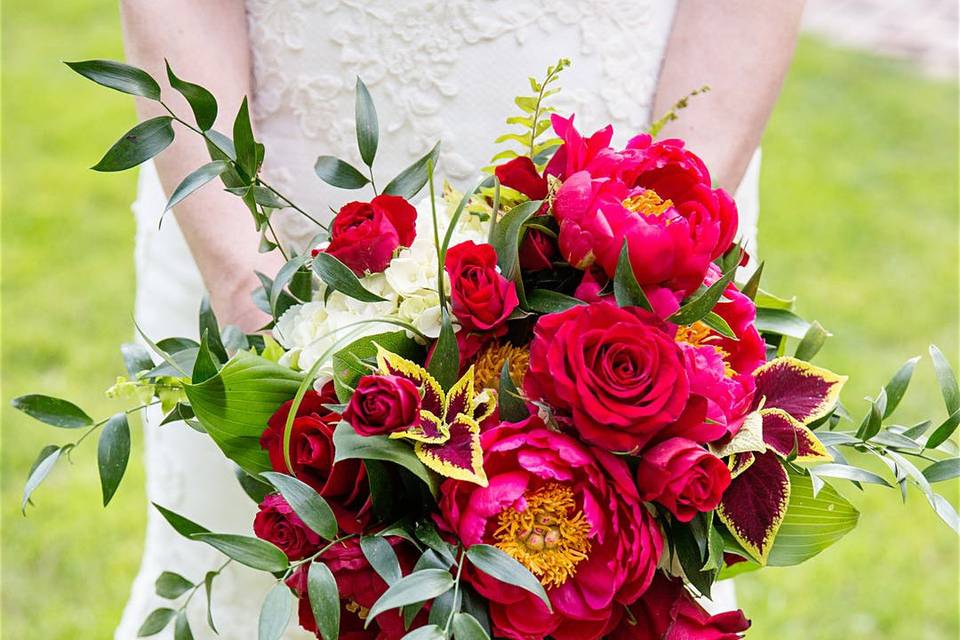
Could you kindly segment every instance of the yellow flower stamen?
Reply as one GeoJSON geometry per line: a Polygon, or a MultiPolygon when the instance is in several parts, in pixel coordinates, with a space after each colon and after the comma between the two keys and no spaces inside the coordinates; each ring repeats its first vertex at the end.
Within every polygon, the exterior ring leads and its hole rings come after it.
{"type": "Polygon", "coordinates": [[[507,342],[494,341],[480,352],[474,364],[475,388],[479,390],[485,388],[498,389],[501,371],[505,363],[509,358],[511,379],[518,388],[522,386],[523,379],[529,366],[529,349],[515,346],[507,342]]]}
{"type": "Polygon", "coordinates": [[[560,586],[576,573],[577,564],[587,558],[591,545],[589,538],[591,527],[583,512],[577,509],[572,491],[564,486],[553,483],[545,486],[533,494],[525,496],[526,508],[522,511],[512,508],[503,509],[498,518],[498,527],[494,534],[496,546],[514,558],[539,578],[540,582],[546,587],[560,586]]]}
{"type": "Polygon", "coordinates": [[[369,609],[361,605],[354,600],[350,600],[345,604],[344,608],[349,612],[356,614],[359,619],[365,621],[369,613],[369,609]]]}
{"type": "Polygon", "coordinates": [[[637,195],[631,196],[623,201],[622,204],[625,208],[631,211],[648,215],[661,215],[673,206],[672,200],[664,200],[654,191],[648,189],[637,195]]]}
{"type": "Polygon", "coordinates": [[[706,324],[698,321],[690,325],[682,325],[677,328],[676,341],[696,347],[707,346],[712,346],[724,363],[724,373],[726,377],[731,378],[735,376],[736,372],[729,363],[730,353],[715,343],[720,339],[720,336],[712,331],[706,324]]]}

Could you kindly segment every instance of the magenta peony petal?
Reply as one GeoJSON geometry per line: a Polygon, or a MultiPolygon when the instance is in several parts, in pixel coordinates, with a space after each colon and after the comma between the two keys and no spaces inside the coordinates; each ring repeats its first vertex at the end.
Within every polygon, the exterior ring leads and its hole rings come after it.
{"type": "Polygon", "coordinates": [[[782,357],[771,361],[757,369],[754,373],[756,384],[755,403],[764,408],[781,409],[804,424],[808,424],[826,415],[835,405],[841,389],[847,378],[791,357],[782,357]]]}

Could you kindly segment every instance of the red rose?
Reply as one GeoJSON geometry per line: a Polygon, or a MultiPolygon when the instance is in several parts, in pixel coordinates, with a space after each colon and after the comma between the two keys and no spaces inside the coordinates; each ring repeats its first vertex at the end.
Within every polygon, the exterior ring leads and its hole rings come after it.
{"type": "Polygon", "coordinates": [[[418,418],[421,399],[417,386],[411,381],[403,377],[391,375],[367,375],[360,379],[342,418],[352,425],[358,434],[365,436],[381,435],[406,429],[414,424],[418,418]]]}
{"type": "Polygon", "coordinates": [[[549,269],[553,268],[553,260],[558,252],[556,240],[539,229],[528,229],[519,248],[519,264],[522,269],[529,272],[549,269]]]}
{"type": "Polygon", "coordinates": [[[467,241],[450,248],[446,254],[445,268],[450,278],[452,309],[464,330],[483,332],[502,329],[502,325],[519,303],[514,284],[502,276],[497,269],[497,254],[490,244],[477,244],[471,241],[467,241]]]}
{"type": "MultiPolygon", "coordinates": [[[[328,502],[336,515],[341,529],[350,533],[357,533],[369,521],[371,508],[370,497],[365,468],[360,460],[345,460],[333,465],[334,455],[333,433],[341,417],[323,406],[338,402],[331,382],[323,388],[321,395],[311,390],[305,394],[293,423],[290,439],[290,458],[294,475],[317,490],[328,502]]],[[[273,470],[289,474],[284,457],[283,446],[284,427],[292,401],[288,401],[270,418],[268,427],[260,438],[261,448],[267,449],[273,470]]]]}
{"type": "MultiPolygon", "coordinates": [[[[364,628],[365,619],[370,608],[387,588],[386,584],[370,565],[363,554],[357,539],[353,538],[338,543],[323,553],[322,560],[333,573],[340,596],[340,640],[397,640],[406,634],[401,616],[397,610],[387,611],[377,617],[368,628],[364,628]]],[[[299,624],[307,631],[317,633],[318,629],[310,606],[307,588],[307,575],[309,564],[304,564],[287,580],[287,584],[299,595],[299,624]]],[[[414,564],[413,554],[399,537],[386,538],[394,547],[404,575],[410,572],[414,564]]],[[[426,623],[426,614],[422,611],[411,627],[419,627],[426,623]]]]}
{"type": "Polygon", "coordinates": [[[624,616],[619,625],[609,636],[610,640],[737,640],[751,625],[740,610],[726,612],[711,616],[696,602],[680,580],[675,580],[658,573],[652,584],[640,600],[627,608],[631,615],[624,616]]]}
{"type": "Polygon", "coordinates": [[[292,560],[299,560],[316,552],[320,547],[321,537],[309,528],[293,510],[280,494],[271,494],[266,496],[259,506],[259,511],[255,517],[253,526],[256,536],[277,546],[292,560]]]}
{"type": "Polygon", "coordinates": [[[415,237],[416,209],[400,196],[379,195],[370,202],[351,202],[342,207],[332,222],[330,245],[323,251],[336,257],[361,277],[365,272],[378,273],[386,269],[397,247],[410,247],[415,237]]]}
{"type": "Polygon", "coordinates": [[[689,385],[680,350],[667,326],[653,314],[638,308],[621,308],[605,302],[574,307],[564,312],[542,316],[535,327],[530,356],[530,367],[525,379],[525,392],[530,399],[543,401],[556,410],[560,422],[569,422],[585,441],[610,451],[629,451],[642,447],[661,431],[680,417],[688,403],[689,385]]]}
{"type": "Polygon", "coordinates": [[[546,179],[538,173],[533,161],[528,156],[519,156],[502,165],[496,167],[495,174],[502,184],[523,194],[533,200],[541,200],[546,197],[548,188],[546,179]]]}
{"type": "Polygon", "coordinates": [[[643,452],[636,473],[637,483],[642,500],[657,502],[669,510],[679,521],[688,522],[699,512],[706,512],[716,508],[731,479],[728,467],[722,460],[691,440],[683,438],[671,438],[643,452]]]}

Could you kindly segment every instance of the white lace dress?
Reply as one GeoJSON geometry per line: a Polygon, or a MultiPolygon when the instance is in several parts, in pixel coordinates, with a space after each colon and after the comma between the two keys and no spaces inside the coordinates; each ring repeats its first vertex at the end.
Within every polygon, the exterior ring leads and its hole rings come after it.
{"type": "MultiPolygon", "coordinates": [[[[527,75],[538,76],[561,56],[573,59],[573,66],[564,72],[557,107],[577,114],[577,125],[586,132],[612,121],[621,143],[650,121],[650,106],[674,12],[673,0],[287,0],[247,0],[250,39],[254,57],[254,111],[257,134],[267,147],[265,170],[268,181],[303,207],[321,216],[357,194],[328,188],[312,172],[316,156],[329,153],[358,162],[353,123],[354,77],[362,76],[377,103],[382,137],[375,170],[384,183],[442,139],[439,173],[464,188],[496,151],[492,139],[505,130],[504,118],[514,113],[513,96],[528,91],[527,75]]],[[[180,424],[158,426],[158,414],[149,414],[145,431],[148,500],[193,518],[213,530],[251,534],[255,505],[240,491],[229,463],[208,438],[180,424]]],[[[136,320],[149,336],[197,336],[196,315],[204,287],[173,217],[158,231],[157,222],[166,200],[152,165],[142,167],[135,210],[138,223],[136,320]]],[[[143,561],[115,639],[131,640],[148,612],[166,604],[154,594],[154,581],[162,571],[171,569],[197,582],[223,558],[204,544],[184,540],[150,507],[143,561]]],[[[214,616],[222,639],[255,639],[257,614],[270,582],[252,571],[231,566],[214,583],[214,616]]],[[[757,204],[757,165],[754,161],[737,196],[744,237],[754,239],[757,204]]],[[[282,212],[281,233],[292,242],[303,242],[314,234],[307,224],[282,212]]],[[[189,606],[195,638],[215,638],[206,626],[202,593],[189,606]]],[[[732,590],[720,587],[717,606],[732,606],[732,590]]],[[[307,638],[293,621],[285,638],[307,638]]],[[[171,627],[157,637],[173,637],[171,627]]]]}

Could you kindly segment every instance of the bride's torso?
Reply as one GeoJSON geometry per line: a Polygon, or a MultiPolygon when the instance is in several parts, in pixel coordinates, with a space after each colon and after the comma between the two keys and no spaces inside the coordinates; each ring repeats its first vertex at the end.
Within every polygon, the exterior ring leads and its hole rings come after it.
{"type": "MultiPolygon", "coordinates": [[[[439,173],[461,186],[473,180],[500,148],[492,140],[509,130],[504,119],[517,113],[514,96],[531,93],[528,76],[541,78],[547,66],[566,56],[574,63],[561,76],[562,91],[552,103],[565,112],[576,113],[579,126],[588,131],[612,121],[622,141],[649,123],[650,107],[675,6],[674,1],[600,0],[560,1],[538,0],[247,0],[249,31],[254,63],[254,109],[257,133],[266,146],[265,176],[270,183],[305,208],[322,216],[358,194],[327,187],[313,172],[317,155],[335,155],[360,166],[354,127],[354,88],[358,75],[368,86],[378,109],[382,139],[374,170],[382,185],[441,140],[439,173]]],[[[313,235],[309,227],[287,213],[283,225],[285,234],[300,240],[313,235]]]]}

